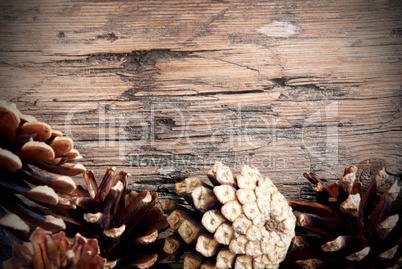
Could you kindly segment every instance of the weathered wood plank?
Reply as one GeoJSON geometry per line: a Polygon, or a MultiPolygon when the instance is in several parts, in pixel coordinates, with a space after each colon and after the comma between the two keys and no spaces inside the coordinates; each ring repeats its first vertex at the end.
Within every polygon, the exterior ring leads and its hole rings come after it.
{"type": "Polygon", "coordinates": [[[171,192],[174,181],[189,175],[202,176],[217,158],[237,170],[243,162],[253,164],[265,174],[270,176],[289,197],[299,197],[300,186],[305,184],[302,173],[310,170],[320,177],[337,178],[348,164],[365,164],[366,160],[380,159],[391,173],[401,175],[401,75],[401,10],[397,2],[371,1],[273,1],[230,2],[202,1],[6,1],[0,2],[2,13],[0,20],[0,85],[1,97],[17,103],[20,109],[45,121],[74,138],[76,146],[85,158],[84,164],[100,179],[106,167],[115,166],[130,172],[137,181],[132,187],[155,189],[162,181],[161,190],[171,192]]]}

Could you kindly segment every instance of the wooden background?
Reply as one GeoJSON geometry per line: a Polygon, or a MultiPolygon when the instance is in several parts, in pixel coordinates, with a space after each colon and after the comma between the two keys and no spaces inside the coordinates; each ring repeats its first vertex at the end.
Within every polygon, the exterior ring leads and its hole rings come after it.
{"type": "MultiPolygon", "coordinates": [[[[83,165],[94,171],[99,181],[107,167],[113,166],[131,172],[131,188],[159,190],[162,197],[169,196],[174,182],[191,175],[204,175],[216,159],[222,161],[238,171],[242,163],[252,164],[268,175],[289,198],[299,198],[301,189],[308,185],[301,174],[306,171],[314,172],[319,178],[339,179],[345,166],[352,164],[360,166],[361,179],[366,184],[373,172],[383,164],[393,176],[400,176],[402,171],[402,121],[401,117],[402,73],[401,55],[402,43],[401,1],[213,1],[150,1],[2,0],[0,20],[0,79],[1,97],[17,104],[21,111],[33,115],[73,138],[84,159],[83,165]]],[[[81,175],[75,179],[83,183],[81,175]]]]}

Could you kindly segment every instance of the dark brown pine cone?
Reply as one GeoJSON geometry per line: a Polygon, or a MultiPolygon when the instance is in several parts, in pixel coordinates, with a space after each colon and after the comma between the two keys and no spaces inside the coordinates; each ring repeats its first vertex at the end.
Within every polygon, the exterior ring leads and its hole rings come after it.
{"type": "Polygon", "coordinates": [[[132,191],[127,192],[127,184],[128,174],[123,171],[115,174],[114,168],[107,170],[99,186],[91,171],[85,173],[86,188],[79,186],[73,193],[73,201],[78,207],[74,210],[68,210],[60,211],[59,214],[64,216],[67,224],[66,234],[71,235],[77,232],[89,238],[98,238],[101,256],[107,259],[107,267],[126,268],[136,267],[141,268],[148,268],[158,262],[163,262],[171,257],[163,251],[163,240],[158,240],[159,234],[168,228],[168,223],[160,208],[155,206],[158,202],[158,195],[145,190],[139,193],[132,191]]]}
{"type": "Polygon", "coordinates": [[[65,229],[65,224],[63,219],[53,214],[53,209],[68,208],[74,208],[69,199],[69,194],[75,190],[76,186],[71,176],[85,172],[84,166],[76,162],[82,158],[78,151],[73,148],[73,141],[58,131],[53,129],[47,124],[37,120],[32,116],[23,114],[16,108],[15,104],[0,100],[0,213],[0,234],[1,244],[11,246],[14,241],[21,242],[28,239],[24,232],[29,232],[29,227],[24,221],[53,232],[65,229]],[[34,202],[28,205],[26,198],[34,202]],[[40,204],[40,210],[35,206],[40,204]]]}
{"type": "Polygon", "coordinates": [[[30,242],[22,244],[13,243],[13,257],[3,263],[3,267],[6,269],[33,268],[45,268],[82,269],[90,268],[95,269],[103,269],[106,261],[107,260],[99,256],[99,247],[96,239],[88,239],[79,234],[75,235],[74,239],[70,239],[66,237],[64,232],[60,232],[55,234],[37,227],[30,237],[30,242]]]}
{"type": "Polygon", "coordinates": [[[297,235],[294,240],[294,246],[298,248],[289,253],[289,257],[293,259],[304,268],[334,267],[339,268],[388,268],[400,262],[402,237],[399,230],[394,229],[399,219],[398,214],[388,216],[392,205],[398,195],[400,189],[396,180],[389,189],[382,195],[378,203],[374,207],[373,203],[376,199],[379,188],[382,182],[387,176],[384,168],[378,172],[364,194],[362,190],[362,183],[356,181],[357,168],[353,165],[345,169],[344,175],[339,181],[328,185],[319,179],[307,173],[303,175],[314,185],[313,189],[320,193],[319,198],[323,203],[296,201],[290,201],[290,205],[296,210],[304,212],[297,215],[297,225],[315,232],[320,235],[297,235]]]}

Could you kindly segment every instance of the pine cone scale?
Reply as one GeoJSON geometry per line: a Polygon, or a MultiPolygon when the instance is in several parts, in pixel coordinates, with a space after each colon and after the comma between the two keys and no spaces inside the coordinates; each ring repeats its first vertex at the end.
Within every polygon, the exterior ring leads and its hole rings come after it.
{"type": "Polygon", "coordinates": [[[13,143],[17,134],[18,127],[20,123],[19,111],[14,106],[13,108],[11,104],[7,104],[4,100],[0,100],[0,123],[2,127],[2,131],[0,134],[1,140],[6,142],[4,143],[13,143]]]}

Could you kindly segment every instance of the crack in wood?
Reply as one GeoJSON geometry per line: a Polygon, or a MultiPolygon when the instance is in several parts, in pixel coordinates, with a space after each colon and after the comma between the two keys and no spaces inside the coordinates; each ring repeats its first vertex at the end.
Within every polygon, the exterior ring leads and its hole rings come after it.
{"type": "Polygon", "coordinates": [[[208,28],[212,23],[224,17],[225,13],[227,13],[230,9],[230,7],[227,7],[219,12],[219,13],[210,17],[207,22],[206,22],[202,24],[196,29],[194,31],[195,34],[193,35],[191,39],[190,39],[186,41],[190,42],[195,38],[207,35],[209,31],[208,28]]]}
{"type": "Polygon", "coordinates": [[[214,59],[221,61],[225,63],[232,64],[236,66],[237,66],[248,69],[248,70],[255,71],[259,74],[260,74],[260,71],[258,69],[252,68],[248,66],[239,64],[231,61],[229,61],[215,57],[211,58],[214,59]]]}

